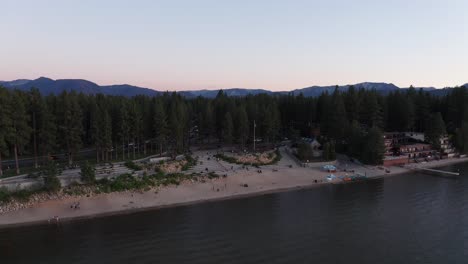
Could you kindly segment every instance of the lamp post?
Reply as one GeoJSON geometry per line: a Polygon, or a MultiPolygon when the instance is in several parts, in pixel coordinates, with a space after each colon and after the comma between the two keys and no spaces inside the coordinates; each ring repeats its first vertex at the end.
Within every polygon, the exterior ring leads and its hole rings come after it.
{"type": "Polygon", "coordinates": [[[256,144],[255,133],[256,127],[256,123],[254,119],[253,128],[254,126],[253,141],[253,150],[255,154],[256,145],[254,144],[256,144]]]}

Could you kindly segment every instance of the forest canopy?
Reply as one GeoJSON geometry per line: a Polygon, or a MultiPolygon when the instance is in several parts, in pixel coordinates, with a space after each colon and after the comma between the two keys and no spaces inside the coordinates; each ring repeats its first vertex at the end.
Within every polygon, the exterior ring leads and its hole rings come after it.
{"type": "Polygon", "coordinates": [[[75,155],[84,148],[95,148],[97,161],[107,161],[112,151],[124,160],[135,156],[135,151],[146,152],[147,147],[156,148],[159,152],[184,153],[192,144],[234,144],[243,149],[250,147],[253,141],[254,121],[256,138],[267,144],[277,142],[286,138],[311,137],[319,129],[322,140],[336,142],[337,150],[371,163],[379,163],[382,142],[379,138],[383,131],[405,131],[426,132],[433,138],[435,134],[445,132],[454,135],[454,143],[460,151],[467,152],[468,124],[468,92],[464,87],[452,89],[447,95],[437,96],[412,88],[398,91],[383,95],[372,90],[356,89],[350,87],[349,91],[324,93],[318,97],[305,97],[301,94],[273,95],[261,94],[242,97],[228,97],[221,90],[214,99],[199,97],[192,99],[185,98],[174,92],[155,97],[143,96],[128,97],[78,94],[74,92],[43,96],[34,88],[27,92],[0,88],[0,160],[5,157],[36,156],[36,164],[46,157],[55,153],[65,153],[71,165],[75,155]]]}

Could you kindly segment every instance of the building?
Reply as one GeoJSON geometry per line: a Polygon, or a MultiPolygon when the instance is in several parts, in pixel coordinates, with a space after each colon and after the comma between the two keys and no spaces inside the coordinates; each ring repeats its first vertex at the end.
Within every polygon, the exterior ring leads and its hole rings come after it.
{"type": "Polygon", "coordinates": [[[424,158],[431,157],[434,153],[435,152],[430,144],[421,143],[417,143],[415,144],[411,144],[401,145],[399,148],[400,155],[406,156],[409,158],[424,158]]]}
{"type": "Polygon", "coordinates": [[[420,142],[424,142],[425,140],[425,135],[424,133],[416,132],[404,132],[404,134],[407,138],[415,140],[420,142]]]}
{"type": "Polygon", "coordinates": [[[405,135],[405,133],[397,132],[388,132],[384,134],[385,154],[385,156],[390,156],[397,155],[396,150],[397,152],[397,146],[398,146],[405,143],[407,139],[405,135]]]}
{"type": "Polygon", "coordinates": [[[433,157],[435,151],[433,149],[431,145],[424,142],[425,137],[424,133],[406,132],[389,132],[384,134],[385,153],[384,162],[384,166],[391,166],[402,165],[407,164],[413,162],[425,161],[433,157]]]}
{"type": "Polygon", "coordinates": [[[448,135],[443,135],[445,136],[441,136],[439,140],[441,152],[441,158],[451,158],[455,156],[456,155],[456,151],[448,135]]]}

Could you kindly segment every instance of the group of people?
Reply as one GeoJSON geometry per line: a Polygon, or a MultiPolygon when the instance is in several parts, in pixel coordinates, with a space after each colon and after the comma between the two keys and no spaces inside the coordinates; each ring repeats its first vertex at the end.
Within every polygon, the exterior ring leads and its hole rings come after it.
{"type": "Polygon", "coordinates": [[[70,207],[72,209],[80,209],[80,202],[75,202],[77,203],[73,203],[70,207]]]}

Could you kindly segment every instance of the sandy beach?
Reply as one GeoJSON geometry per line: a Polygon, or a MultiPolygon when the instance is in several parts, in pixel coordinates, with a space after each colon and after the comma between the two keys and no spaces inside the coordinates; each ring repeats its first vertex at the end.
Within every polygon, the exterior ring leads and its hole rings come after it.
{"type": "MultiPolygon", "coordinates": [[[[71,198],[63,200],[53,200],[39,203],[30,208],[22,209],[17,211],[0,214],[0,228],[22,225],[39,224],[47,224],[51,218],[58,217],[61,222],[78,219],[133,212],[171,206],[175,206],[201,202],[242,197],[299,188],[307,188],[331,183],[326,181],[326,177],[329,173],[321,170],[321,167],[299,167],[291,157],[282,150],[281,153],[283,157],[276,165],[261,166],[261,173],[256,169],[252,168],[248,170],[244,169],[239,165],[234,165],[211,158],[214,152],[201,152],[195,153],[203,164],[195,166],[191,171],[199,171],[205,168],[211,167],[219,174],[228,176],[202,182],[187,181],[178,186],[171,186],[163,187],[144,192],[128,192],[104,194],[86,198],[71,198]],[[71,209],[70,205],[80,202],[80,209],[71,209]]],[[[374,166],[362,166],[340,162],[336,164],[340,169],[353,170],[371,177],[387,176],[410,172],[414,169],[420,168],[439,167],[455,163],[468,162],[468,158],[457,158],[410,165],[406,167],[390,167],[390,174],[374,166]]],[[[346,172],[337,172],[336,175],[344,175],[346,172]]]]}

